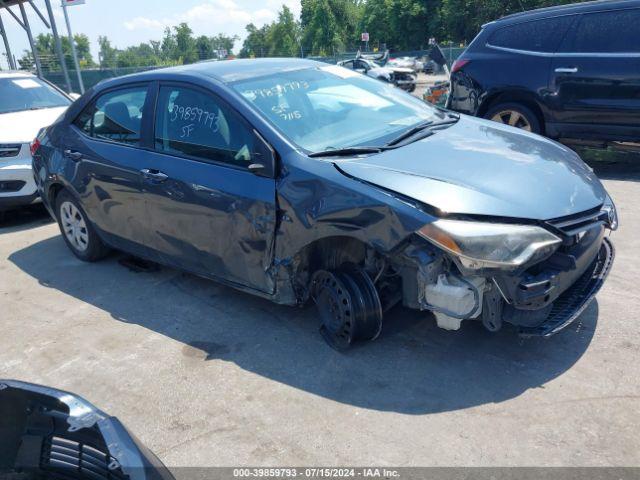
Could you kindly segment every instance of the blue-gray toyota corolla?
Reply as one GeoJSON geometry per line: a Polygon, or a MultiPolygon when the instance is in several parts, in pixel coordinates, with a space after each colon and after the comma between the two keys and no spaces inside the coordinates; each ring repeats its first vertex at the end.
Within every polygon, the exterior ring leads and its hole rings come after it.
{"type": "Polygon", "coordinates": [[[523,335],[552,335],[576,319],[597,293],[611,268],[614,252],[606,232],[617,228],[616,207],[598,179],[574,152],[557,143],[517,129],[436,109],[392,86],[337,66],[297,59],[265,59],[205,63],[153,71],[107,81],[90,90],[34,141],[34,173],[43,201],[58,222],[68,248],[83,261],[97,261],[112,249],[198,274],[285,305],[317,304],[322,336],[332,347],[343,350],[359,340],[374,340],[383,330],[383,314],[395,305],[433,312],[439,327],[456,331],[464,320],[477,320],[492,332],[508,324],[523,335]]]}

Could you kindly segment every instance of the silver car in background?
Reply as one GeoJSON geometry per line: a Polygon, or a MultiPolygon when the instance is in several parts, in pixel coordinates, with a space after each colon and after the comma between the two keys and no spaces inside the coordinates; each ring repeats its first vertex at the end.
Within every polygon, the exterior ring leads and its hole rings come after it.
{"type": "Polygon", "coordinates": [[[27,72],[0,72],[0,215],[3,211],[39,201],[32,171],[31,143],[41,128],[48,126],[64,113],[74,99],[51,84],[27,72]]]}

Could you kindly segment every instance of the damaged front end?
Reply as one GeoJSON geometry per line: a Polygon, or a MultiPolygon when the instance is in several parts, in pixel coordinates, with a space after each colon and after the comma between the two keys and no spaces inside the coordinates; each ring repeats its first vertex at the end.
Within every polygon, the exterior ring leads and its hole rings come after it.
{"type": "Polygon", "coordinates": [[[614,230],[618,227],[614,204],[608,199],[603,207],[537,224],[493,223],[464,220],[439,219],[417,231],[418,238],[394,261],[402,279],[403,304],[410,308],[433,311],[439,327],[451,330],[459,330],[462,320],[479,319],[489,331],[499,331],[505,322],[516,326],[524,336],[548,336],[558,332],[577,318],[598,292],[609,272],[614,258],[613,244],[605,237],[606,230],[614,230]]]}
{"type": "Polygon", "coordinates": [[[173,476],[152,453],[130,434],[117,418],[109,416],[78,396],[70,393],[42,386],[10,380],[0,380],[0,477],[18,480],[45,479],[174,480],[173,476]]]}

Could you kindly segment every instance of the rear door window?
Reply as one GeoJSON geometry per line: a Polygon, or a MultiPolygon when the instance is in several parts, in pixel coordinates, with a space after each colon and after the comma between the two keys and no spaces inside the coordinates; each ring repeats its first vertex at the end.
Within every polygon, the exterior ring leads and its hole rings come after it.
{"type": "Polygon", "coordinates": [[[623,10],[583,14],[578,25],[573,34],[569,36],[560,49],[563,53],[636,53],[640,52],[640,9],[623,10]]]}
{"type": "Polygon", "coordinates": [[[111,91],[100,96],[93,102],[79,115],[74,124],[86,134],[95,138],[135,146],[140,145],[141,137],[143,111],[147,96],[147,85],[128,88],[111,91]]]}
{"type": "Polygon", "coordinates": [[[534,52],[551,53],[556,51],[566,32],[575,19],[575,16],[564,16],[559,17],[526,22],[501,28],[495,31],[490,37],[488,43],[491,46],[534,52]]]}

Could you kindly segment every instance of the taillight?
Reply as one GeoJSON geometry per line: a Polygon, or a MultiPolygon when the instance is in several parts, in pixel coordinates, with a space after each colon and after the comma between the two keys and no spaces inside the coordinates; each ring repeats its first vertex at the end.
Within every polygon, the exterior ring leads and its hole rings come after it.
{"type": "Polygon", "coordinates": [[[34,156],[37,152],[39,149],[41,145],[40,141],[37,137],[31,144],[30,147],[30,151],[32,156],[34,156]]]}
{"type": "Polygon", "coordinates": [[[470,63],[470,60],[466,59],[462,59],[460,58],[455,61],[452,67],[451,72],[452,73],[454,73],[460,70],[469,63],[470,63]]]}

